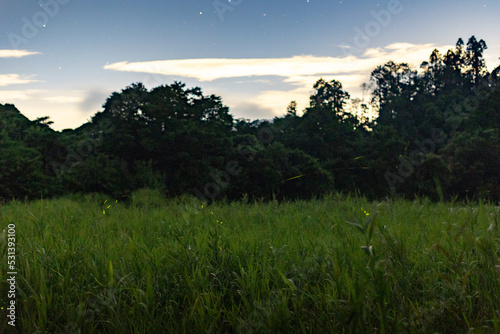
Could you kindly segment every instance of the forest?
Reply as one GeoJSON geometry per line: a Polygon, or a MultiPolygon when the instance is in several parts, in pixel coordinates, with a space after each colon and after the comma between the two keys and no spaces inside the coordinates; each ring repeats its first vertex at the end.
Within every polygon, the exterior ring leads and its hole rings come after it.
{"type": "Polygon", "coordinates": [[[0,200],[46,198],[75,193],[101,193],[116,197],[125,196],[138,189],[154,187],[169,197],[185,195],[195,196],[204,201],[241,198],[290,200],[315,198],[331,193],[356,194],[372,199],[425,197],[434,200],[500,200],[500,66],[489,72],[484,57],[487,43],[472,36],[465,42],[460,38],[455,47],[442,54],[436,49],[417,69],[406,63],[388,62],[375,68],[364,88],[372,93],[366,100],[352,98],[339,81],[319,79],[313,87],[309,106],[300,112],[295,101],[290,103],[284,116],[268,120],[235,119],[218,95],[204,95],[200,87],[189,88],[180,81],[148,90],[142,83],[135,83],[108,97],[103,106],[88,122],[77,128],[60,131],[52,130],[49,116],[30,121],[13,104],[0,104],[0,200]],[[367,117],[369,110],[377,112],[374,118],[367,117]]]}

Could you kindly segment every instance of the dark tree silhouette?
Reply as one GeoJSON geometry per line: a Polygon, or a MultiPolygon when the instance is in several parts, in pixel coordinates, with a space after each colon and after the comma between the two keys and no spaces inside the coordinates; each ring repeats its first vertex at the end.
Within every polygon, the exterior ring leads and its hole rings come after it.
{"type": "Polygon", "coordinates": [[[433,199],[466,198],[500,200],[500,172],[498,168],[500,152],[500,66],[488,73],[484,56],[487,44],[473,35],[466,44],[460,37],[455,46],[444,54],[435,49],[417,71],[405,63],[388,62],[372,70],[369,84],[364,84],[362,99],[351,99],[339,81],[320,79],[314,84],[309,106],[302,111],[297,110],[297,103],[293,100],[284,111],[284,115],[271,121],[234,119],[220,97],[215,95],[206,96],[199,87],[188,88],[180,81],[148,90],[142,83],[135,83],[111,95],[89,122],[74,130],[53,131],[48,116],[31,121],[10,104],[0,105],[0,199],[59,195],[71,192],[101,192],[118,196],[143,187],[159,188],[169,195],[195,194],[210,200],[223,198],[237,199],[246,194],[251,198],[280,199],[309,198],[331,192],[353,192],[376,198],[388,196],[426,196],[433,199]],[[379,115],[372,120],[358,118],[357,113],[369,109],[363,96],[370,88],[372,94],[371,105],[379,115]]]}

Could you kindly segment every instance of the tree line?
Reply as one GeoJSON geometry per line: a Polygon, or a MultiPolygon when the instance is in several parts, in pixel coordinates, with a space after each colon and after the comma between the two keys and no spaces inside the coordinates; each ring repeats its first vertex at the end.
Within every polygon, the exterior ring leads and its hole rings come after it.
{"type": "Polygon", "coordinates": [[[193,195],[205,200],[251,198],[303,199],[335,192],[360,194],[371,198],[425,196],[434,200],[453,199],[473,199],[500,200],[500,66],[489,73],[483,56],[487,43],[472,36],[466,43],[460,38],[455,47],[442,54],[437,50],[415,70],[406,63],[388,62],[375,68],[363,88],[371,91],[371,100],[352,99],[339,81],[320,79],[314,84],[309,106],[299,113],[295,100],[287,107],[286,115],[269,120],[234,119],[220,97],[204,95],[199,87],[189,89],[180,81],[148,90],[142,83],[135,83],[108,98],[100,111],[79,128],[58,132],[51,129],[48,116],[31,121],[10,104],[0,105],[0,199],[34,198],[96,192],[122,196],[142,187],[159,188],[168,196],[193,195]],[[376,110],[376,117],[367,117],[370,110],[376,110]]]}

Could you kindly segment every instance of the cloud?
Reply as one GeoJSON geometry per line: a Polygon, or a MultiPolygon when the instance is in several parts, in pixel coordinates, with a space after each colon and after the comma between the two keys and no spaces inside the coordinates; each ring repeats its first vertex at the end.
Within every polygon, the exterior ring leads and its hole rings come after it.
{"type": "Polygon", "coordinates": [[[44,97],[43,100],[47,102],[61,104],[65,104],[80,103],[84,100],[80,97],[76,96],[52,96],[48,97],[44,97]]]}
{"type": "Polygon", "coordinates": [[[17,101],[21,101],[37,99],[42,92],[41,90],[37,90],[31,89],[33,90],[25,90],[21,91],[17,90],[0,91],[0,103],[13,103],[17,101]]]}
{"type": "Polygon", "coordinates": [[[24,50],[16,50],[4,49],[0,49],[0,58],[18,58],[31,55],[40,54],[40,52],[35,52],[24,50]]]}
{"type": "Polygon", "coordinates": [[[85,112],[93,111],[98,109],[105,103],[106,99],[110,94],[98,89],[87,91],[85,96],[79,102],[78,106],[80,111],[85,112]]]}
{"type": "Polygon", "coordinates": [[[253,80],[243,80],[237,81],[234,83],[239,84],[250,84],[254,83],[261,84],[272,84],[272,82],[271,80],[263,79],[257,79],[253,80]]]}
{"type": "Polygon", "coordinates": [[[25,90],[0,90],[0,103],[15,103],[18,101],[25,101],[45,103],[56,105],[66,105],[87,113],[91,111],[94,112],[98,110],[103,105],[110,93],[101,89],[79,90],[73,90],[63,91],[65,90],[54,91],[34,89],[29,89],[25,90]]]}
{"type": "Polygon", "coordinates": [[[233,114],[235,118],[241,118],[262,119],[273,119],[276,115],[272,107],[267,107],[261,103],[257,103],[248,101],[249,102],[242,102],[234,104],[234,107],[237,112],[233,114]]]}
{"type": "Polygon", "coordinates": [[[81,103],[84,99],[81,91],[57,92],[52,92],[45,90],[30,89],[28,90],[0,90],[0,102],[5,103],[17,103],[20,101],[29,101],[35,103],[46,103],[62,105],[67,105],[81,103]]]}
{"type": "MultiPolygon", "coordinates": [[[[405,62],[416,68],[427,59],[435,48],[444,53],[455,46],[449,45],[394,43],[383,47],[365,49],[363,54],[357,55],[352,54],[340,57],[325,57],[309,55],[299,55],[283,58],[250,58],[242,59],[210,58],[129,62],[125,61],[105,65],[104,69],[116,71],[145,73],[190,78],[203,82],[208,82],[223,79],[227,80],[232,79],[234,84],[240,84],[258,80],[263,77],[275,76],[282,79],[273,85],[265,85],[257,92],[250,92],[255,96],[250,96],[233,104],[231,108],[239,114],[250,106],[256,110],[266,110],[264,114],[269,114],[269,108],[274,115],[283,115],[290,100],[297,100],[299,110],[307,106],[314,82],[322,77],[326,80],[338,79],[352,97],[361,97],[361,84],[369,81],[371,71],[390,60],[397,62],[405,62]]],[[[349,50],[348,46],[339,46],[343,48],[349,50]]]]}
{"type": "Polygon", "coordinates": [[[54,121],[52,128],[59,130],[66,128],[70,128],[77,127],[89,120],[89,118],[95,111],[82,112],[80,105],[84,103],[87,92],[83,90],[54,91],[33,89],[25,90],[0,90],[0,103],[9,103],[13,104],[27,117],[32,120],[43,116],[50,115],[51,120],[54,121]]]}
{"type": "Polygon", "coordinates": [[[39,80],[34,80],[29,78],[23,77],[25,78],[22,77],[18,74],[0,74],[0,86],[6,86],[16,84],[25,84],[29,83],[36,82],[39,80]]]}
{"type": "Polygon", "coordinates": [[[243,59],[211,58],[151,61],[141,62],[130,62],[124,61],[105,65],[104,69],[119,71],[149,73],[195,78],[200,81],[210,81],[227,78],[262,76],[280,76],[284,77],[309,76],[325,74],[360,73],[370,71],[376,66],[386,62],[387,60],[401,58],[401,61],[425,61],[436,46],[432,44],[415,45],[408,43],[395,43],[382,48],[372,48],[365,51],[364,55],[360,57],[352,55],[345,57],[321,57],[310,55],[301,55],[285,58],[265,58],[243,59]]]}

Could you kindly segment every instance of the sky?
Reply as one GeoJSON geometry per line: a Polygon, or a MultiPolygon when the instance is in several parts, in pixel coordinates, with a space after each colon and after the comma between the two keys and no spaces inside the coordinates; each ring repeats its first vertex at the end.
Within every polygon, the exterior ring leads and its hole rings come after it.
{"type": "Polygon", "coordinates": [[[234,118],[269,119],[284,115],[289,101],[296,100],[300,111],[307,107],[314,83],[321,78],[340,81],[351,97],[366,98],[360,85],[368,82],[372,70],[390,60],[408,63],[417,69],[435,48],[444,53],[461,37],[466,42],[473,35],[487,43],[485,57],[490,71],[500,64],[500,19],[500,0],[391,0],[381,1],[347,0],[150,0],[139,1],[121,0],[0,0],[0,103],[13,103],[28,119],[50,116],[54,129],[75,128],[90,120],[113,92],[119,92],[133,83],[142,82],[148,89],[177,81],[185,83],[187,87],[201,87],[204,93],[221,96],[234,118]]]}

